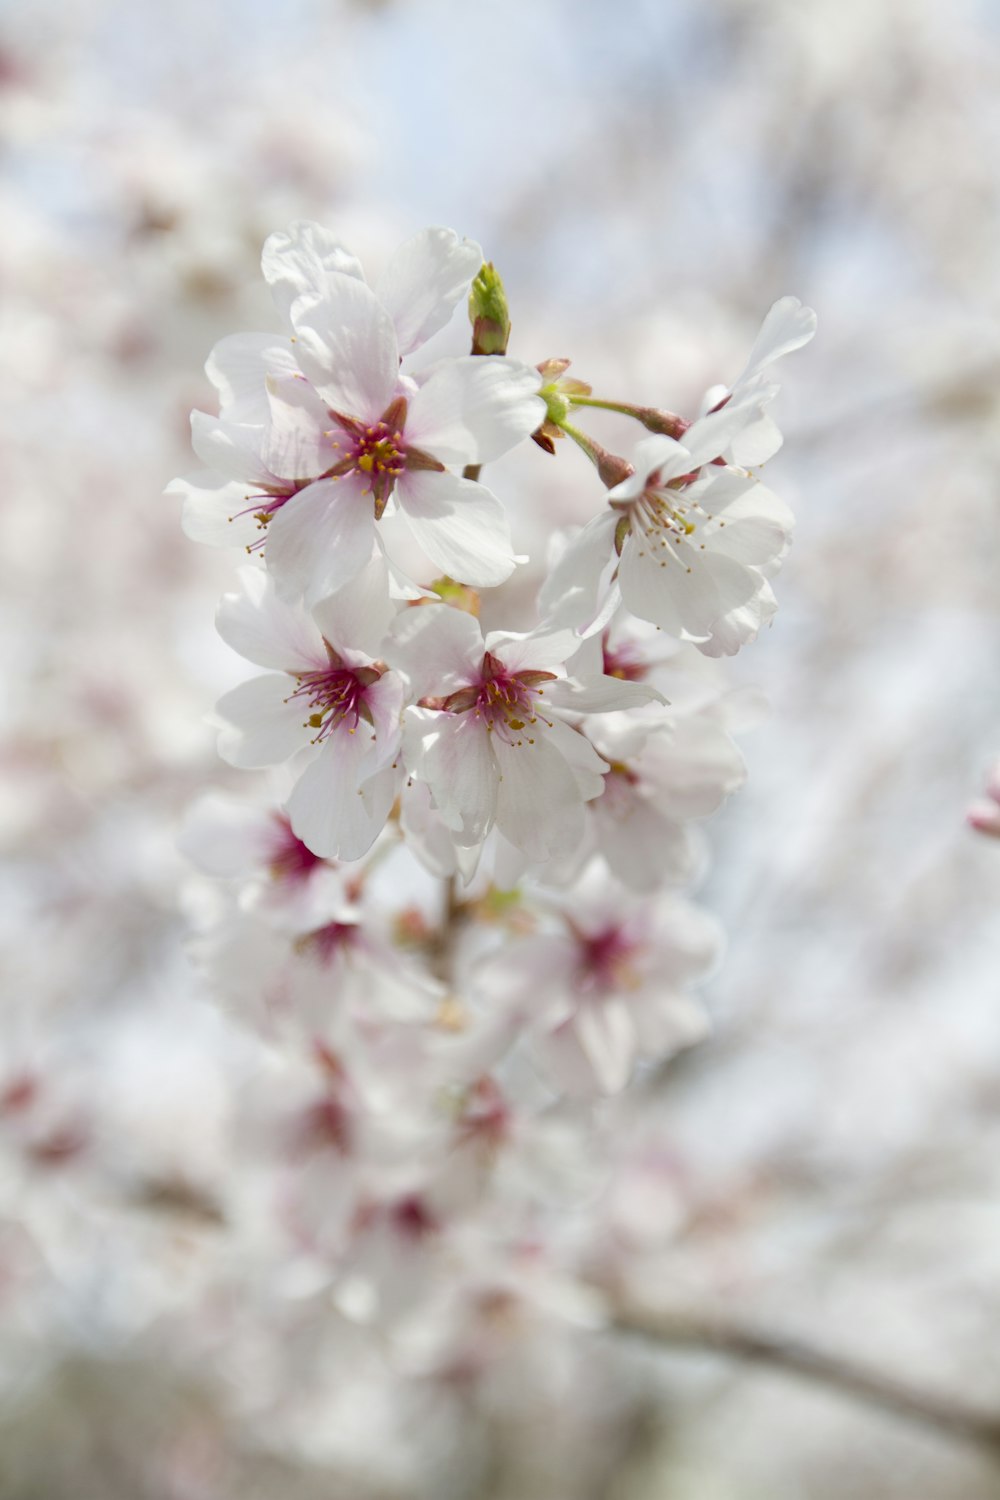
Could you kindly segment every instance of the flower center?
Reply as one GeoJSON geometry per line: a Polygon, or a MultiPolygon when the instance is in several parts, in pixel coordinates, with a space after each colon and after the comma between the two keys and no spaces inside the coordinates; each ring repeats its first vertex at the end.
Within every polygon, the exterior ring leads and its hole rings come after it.
{"type": "MultiPolygon", "coordinates": [[[[555,680],[555,674],[544,671],[509,672],[500,659],[487,652],[484,656],[480,683],[472,684],[452,694],[439,705],[447,711],[457,713],[473,711],[490,732],[499,732],[507,743],[522,745],[521,732],[534,726],[540,717],[536,699],[544,693],[543,683],[555,680]]],[[[528,734],[526,743],[533,744],[535,740],[528,734]]]]}
{"type": "Polygon", "coordinates": [[[688,499],[685,493],[686,481],[671,481],[660,489],[658,473],[653,473],[640,497],[620,506],[627,512],[628,528],[638,546],[638,556],[649,555],[664,568],[672,561],[690,573],[688,554],[680,552],[683,546],[705,550],[705,544],[696,540],[699,522],[712,519],[696,500],[688,499]]]}
{"type": "Polygon", "coordinates": [[[354,733],[362,719],[374,729],[374,718],[367,700],[368,689],[382,676],[381,668],[374,667],[349,669],[335,650],[326,642],[329,666],[295,675],[297,686],[285,702],[301,700],[309,710],[304,726],[316,730],[312,743],[321,743],[345,724],[349,733],[354,733]]]}
{"type": "MultiPolygon", "coordinates": [[[[312,480],[291,481],[285,486],[280,487],[275,486],[264,489],[258,494],[249,494],[245,496],[248,504],[228,517],[229,523],[252,513],[260,532],[264,533],[273,517],[285,504],[313,481],[312,480]]],[[[261,535],[258,539],[246,545],[245,550],[249,555],[264,548],[267,536],[261,535]]]]}
{"type": "Polygon", "coordinates": [[[380,519],[397,480],[413,458],[419,460],[418,453],[408,454],[403,437],[407,408],[405,397],[396,397],[375,423],[367,424],[356,418],[337,412],[333,413],[338,426],[327,434],[339,456],[328,476],[337,480],[349,474],[360,475],[368,481],[362,493],[372,493],[376,520],[380,519]]]}
{"type": "Polygon", "coordinates": [[[605,631],[602,637],[603,674],[620,680],[637,682],[642,681],[648,676],[651,664],[643,660],[636,645],[626,640],[615,647],[611,645],[609,632],[605,631]]]}
{"type": "Polygon", "coordinates": [[[580,949],[579,959],[582,983],[585,988],[604,991],[636,988],[639,981],[632,960],[637,951],[635,942],[627,936],[620,926],[612,926],[593,934],[577,933],[580,949]]]}
{"type": "Polygon", "coordinates": [[[278,881],[285,880],[295,883],[304,882],[317,866],[326,863],[321,857],[313,853],[294,833],[288,820],[280,814],[275,814],[274,821],[276,828],[268,868],[272,879],[278,881]]]}
{"type": "Polygon", "coordinates": [[[373,476],[391,476],[393,482],[403,470],[405,463],[402,448],[402,433],[391,432],[386,423],[379,422],[359,435],[355,441],[354,463],[357,470],[373,476]]]}
{"type": "Polygon", "coordinates": [[[313,952],[323,964],[328,964],[339,954],[351,948],[357,940],[359,930],[356,924],[333,921],[298,937],[293,944],[297,952],[313,952]]]}

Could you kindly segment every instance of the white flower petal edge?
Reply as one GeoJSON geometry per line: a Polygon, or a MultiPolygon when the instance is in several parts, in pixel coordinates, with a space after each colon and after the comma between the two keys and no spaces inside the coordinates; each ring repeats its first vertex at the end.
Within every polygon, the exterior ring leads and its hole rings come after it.
{"type": "Polygon", "coordinates": [[[483,484],[455,476],[449,472],[417,471],[403,475],[397,487],[398,504],[417,542],[435,567],[446,575],[477,588],[493,587],[505,581],[516,567],[506,511],[499,499],[483,484]]]}
{"type": "Polygon", "coordinates": [[[240,591],[223,596],[217,612],[216,623],[220,635],[237,653],[257,665],[291,673],[311,667],[322,668],[326,663],[323,638],[315,623],[301,608],[293,607],[276,596],[272,582],[260,567],[243,567],[238,572],[240,591]]]}
{"type": "Polygon", "coordinates": [[[361,264],[336,235],[314,222],[301,220],[293,222],[286,231],[278,231],[269,236],[263,248],[261,266],[263,275],[269,286],[277,309],[287,323],[291,323],[291,308],[300,297],[313,298],[322,296],[331,273],[363,280],[361,264]]]}
{"type": "Polygon", "coordinates": [[[300,298],[293,307],[297,359],[302,371],[331,410],[371,423],[379,418],[392,400],[398,383],[399,357],[393,322],[368,285],[351,276],[333,274],[327,279],[321,295],[300,298]]]}
{"type": "Polygon", "coordinates": [[[537,394],[542,381],[538,370],[503,356],[465,356],[436,364],[422,377],[410,404],[407,426],[407,439],[449,465],[492,462],[533,433],[545,417],[545,403],[537,394]]]}
{"type": "Polygon", "coordinates": [[[745,383],[757,379],[764,369],[779,358],[804,346],[814,337],[817,325],[816,312],[795,297],[787,296],[776,301],[768,311],[753,345],[746,365],[733,387],[734,391],[745,383]]]}
{"type": "Polygon", "coordinates": [[[370,499],[359,476],[347,475],[338,480],[319,480],[288,500],[267,525],[266,562],[283,597],[290,600],[302,598],[309,607],[348,584],[372,555],[375,533],[375,522],[370,499]]]}
{"type": "Polygon", "coordinates": [[[412,352],[447,324],[457,304],[468,292],[472,280],[483,263],[482,247],[470,240],[463,240],[450,228],[431,227],[417,233],[394,252],[375,285],[376,295],[393,320],[401,358],[412,352]]]}

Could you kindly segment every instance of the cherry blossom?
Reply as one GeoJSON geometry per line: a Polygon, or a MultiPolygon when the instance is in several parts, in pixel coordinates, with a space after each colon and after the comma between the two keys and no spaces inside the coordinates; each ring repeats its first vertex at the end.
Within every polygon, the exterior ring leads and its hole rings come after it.
{"type": "Polygon", "coordinates": [[[579,644],[571,632],[490,633],[484,638],[476,620],[443,604],[409,609],[397,620],[388,656],[407,675],[416,703],[406,709],[403,757],[411,776],[428,784],[433,801],[460,846],[479,845],[494,826],[529,857],[542,860],[569,850],[578,842],[583,826],[583,803],[600,794],[605,763],[573,725],[581,718],[655,700],[656,689],[599,676],[585,683],[567,677],[564,664],[579,644]]]}
{"type": "MultiPolygon", "coordinates": [[[[222,725],[219,752],[234,765],[246,768],[274,766],[302,752],[305,763],[286,806],[293,831],[316,855],[353,860],[365,855],[383,827],[395,796],[403,688],[401,679],[373,655],[387,619],[385,594],[364,574],[348,589],[309,612],[279,599],[266,573],[251,567],[241,572],[242,593],[226,596],[219,610],[218,629],[228,644],[257,665],[278,669],[245,682],[222,697],[216,709],[222,725]]],[[[385,573],[377,559],[368,570],[373,576],[385,573]]]]}
{"type": "Polygon", "coordinates": [[[527,1027],[530,1050],[544,1073],[560,1091],[575,1096],[618,1092],[626,1085],[638,1056],[662,1059],[701,1038],[707,1026],[703,1011],[684,993],[690,983],[709,974],[721,951],[721,937],[716,922],[679,897],[623,898],[618,889],[596,874],[589,874],[583,882],[552,905],[560,920],[549,929],[509,946],[492,963],[491,992],[519,1010],[527,1027]]]}
{"type": "Polygon", "coordinates": [[[343,587],[370,558],[377,525],[391,504],[435,569],[481,588],[501,583],[515,566],[504,507],[486,486],[450,470],[493,461],[530,434],[544,417],[538,370],[501,356],[448,358],[412,375],[400,373],[400,360],[445,324],[482,258],[478,248],[462,244],[451,231],[427,230],[396,252],[374,292],[339,242],[316,225],[300,224],[267,242],[264,270],[293,332],[285,346],[267,335],[246,335],[217,344],[207,368],[220,394],[221,415],[192,414],[192,443],[210,473],[173,484],[172,492],[184,495],[187,530],[201,541],[240,541],[252,549],[267,548],[267,562],[283,597],[313,604],[343,587]]]}

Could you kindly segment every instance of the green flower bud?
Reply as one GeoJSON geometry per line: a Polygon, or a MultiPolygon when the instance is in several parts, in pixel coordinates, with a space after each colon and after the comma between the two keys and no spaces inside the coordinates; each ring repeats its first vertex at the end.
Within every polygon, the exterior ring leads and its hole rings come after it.
{"type": "Polygon", "coordinates": [[[456,581],[447,576],[441,576],[430,585],[431,590],[445,603],[476,617],[479,615],[480,601],[478,592],[471,587],[456,581]]]}
{"type": "Polygon", "coordinates": [[[471,285],[468,304],[469,314],[473,329],[472,353],[482,355],[505,354],[511,327],[506,297],[502,281],[492,262],[487,262],[481,268],[471,285]]]}

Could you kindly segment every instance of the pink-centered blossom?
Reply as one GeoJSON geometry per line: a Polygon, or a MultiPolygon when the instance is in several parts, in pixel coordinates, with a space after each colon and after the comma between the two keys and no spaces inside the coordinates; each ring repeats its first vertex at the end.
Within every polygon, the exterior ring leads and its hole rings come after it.
{"type": "Polygon", "coordinates": [[[508,1005],[519,1005],[527,1023],[530,1048],[541,1070],[559,1091],[577,1097],[615,1093],[626,1087],[637,1058],[662,1060],[701,1038],[707,1028],[705,1014],[686,992],[689,985],[708,974],[720,955],[721,939],[717,924],[703,911],[672,895],[637,900],[606,881],[590,876],[558,905],[558,926],[511,945],[491,961],[493,991],[505,995],[508,1005]]]}
{"type": "Polygon", "coordinates": [[[609,510],[597,516],[571,541],[546,582],[540,602],[546,618],[555,625],[570,625],[584,633],[603,627],[621,601],[632,614],[698,646],[706,655],[731,655],[752,638],[776,608],[769,579],[780,566],[789,543],[794,520],[788,507],[741,466],[761,463],[779,448],[781,437],[767,410],[778,388],[766,382],[768,369],[776,359],[808,342],[815,330],[815,314],[792,297],[773,305],[754,344],[748,364],[733,386],[712,391],[712,409],[684,428],[681,440],[658,433],[640,439],[631,457],[632,473],[608,491],[609,510]]]}
{"type": "Polygon", "coordinates": [[[544,415],[538,370],[500,356],[445,359],[417,373],[401,372],[400,361],[444,325],[482,260],[480,251],[447,230],[424,230],[396,252],[375,291],[337,240],[315,225],[301,224],[267,242],[263,267],[292,333],[289,342],[266,335],[244,335],[218,344],[207,366],[220,394],[221,415],[192,414],[193,445],[210,472],[172,486],[185,497],[185,526],[198,540],[241,542],[252,550],[262,546],[282,597],[314,603],[345,585],[371,556],[377,525],[388,510],[398,512],[434,569],[480,588],[502,583],[515,566],[505,508],[487,487],[451,470],[496,459],[535,430],[544,415]]]}
{"type": "Polygon", "coordinates": [[[219,701],[220,752],[231,764],[246,768],[273,766],[299,755],[305,763],[286,806],[292,829],[314,854],[350,860],[364,856],[382,830],[396,794],[403,686],[401,678],[375,656],[388,619],[383,567],[377,559],[342,593],[309,611],[278,599],[268,576],[255,567],[241,571],[241,593],[224,596],[218,615],[218,630],[230,646],[255,664],[274,669],[231,690],[219,701]]]}
{"type": "Polygon", "coordinates": [[[428,785],[433,802],[460,847],[480,844],[494,827],[530,858],[544,860],[575,848],[583,829],[583,804],[601,793],[605,763],[574,725],[588,716],[652,701],[659,696],[653,688],[599,676],[584,682],[567,677],[565,662],[580,644],[572,632],[490,633],[484,638],[475,618],[443,604],[407,609],[395,622],[387,657],[409,678],[411,698],[418,700],[406,709],[403,756],[410,775],[428,785]]]}

